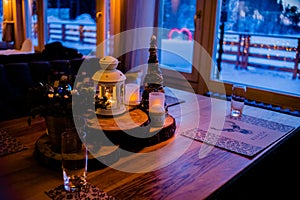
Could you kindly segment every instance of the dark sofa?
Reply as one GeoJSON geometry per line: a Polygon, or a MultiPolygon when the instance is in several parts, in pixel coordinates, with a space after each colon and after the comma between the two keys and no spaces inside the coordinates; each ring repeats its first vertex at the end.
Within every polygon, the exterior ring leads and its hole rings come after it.
{"type": "MultiPolygon", "coordinates": [[[[0,121],[26,116],[28,115],[30,109],[27,101],[29,93],[29,89],[39,84],[39,82],[52,82],[63,74],[75,76],[84,61],[90,63],[84,65],[91,69],[90,71],[93,72],[98,68],[98,58],[85,58],[79,53],[73,49],[65,48],[54,53],[50,53],[58,48],[45,48],[45,51],[39,53],[4,55],[0,55],[0,117],[0,121]]],[[[57,43],[54,45],[52,43],[51,47],[57,45],[57,43]]]]}

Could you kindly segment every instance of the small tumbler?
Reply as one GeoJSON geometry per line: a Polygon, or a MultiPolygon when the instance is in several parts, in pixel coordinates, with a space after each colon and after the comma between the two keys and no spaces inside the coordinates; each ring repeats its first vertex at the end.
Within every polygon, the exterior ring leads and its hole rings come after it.
{"type": "Polygon", "coordinates": [[[244,104],[246,96],[246,86],[244,85],[233,85],[232,89],[231,104],[231,116],[234,117],[239,117],[241,116],[243,112],[244,104]]]}

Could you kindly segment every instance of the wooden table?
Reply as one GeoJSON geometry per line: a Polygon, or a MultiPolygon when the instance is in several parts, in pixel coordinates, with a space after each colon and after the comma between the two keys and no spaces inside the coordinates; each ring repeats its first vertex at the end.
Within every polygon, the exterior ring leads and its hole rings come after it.
{"type": "MultiPolygon", "coordinates": [[[[247,157],[183,137],[179,134],[185,130],[205,121],[222,119],[229,112],[230,102],[206,97],[178,90],[172,89],[171,93],[187,102],[169,108],[169,112],[176,120],[177,129],[174,137],[162,143],[144,148],[137,154],[128,154],[124,153],[118,162],[109,167],[88,173],[88,181],[102,189],[110,195],[114,196],[118,199],[200,199],[214,198],[219,199],[218,194],[243,175],[246,171],[262,162],[264,158],[293,136],[294,132],[290,133],[273,144],[253,158],[247,157]]],[[[35,141],[46,132],[43,118],[34,119],[31,126],[27,127],[27,117],[0,123],[0,127],[15,137],[30,149],[0,157],[0,199],[49,199],[45,192],[62,184],[62,172],[51,170],[41,165],[33,156],[35,141]]],[[[275,121],[298,127],[300,123],[300,118],[258,108],[245,106],[245,114],[275,121]]],[[[247,199],[245,195],[239,199],[247,199]]]]}

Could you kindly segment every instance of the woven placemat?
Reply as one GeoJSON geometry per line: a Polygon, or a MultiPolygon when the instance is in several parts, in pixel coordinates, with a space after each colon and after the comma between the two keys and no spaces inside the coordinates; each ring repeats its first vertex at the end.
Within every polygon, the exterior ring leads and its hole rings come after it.
{"type": "Polygon", "coordinates": [[[61,200],[65,199],[72,200],[115,200],[115,197],[108,195],[107,193],[100,189],[96,186],[91,184],[92,183],[87,183],[85,187],[80,191],[76,192],[69,192],[64,189],[64,185],[60,185],[55,188],[45,192],[51,199],[56,200],[61,200]]]}
{"type": "Polygon", "coordinates": [[[13,153],[21,151],[27,149],[24,145],[15,138],[9,134],[8,135],[7,131],[0,129],[0,157],[3,156],[13,153]]]}

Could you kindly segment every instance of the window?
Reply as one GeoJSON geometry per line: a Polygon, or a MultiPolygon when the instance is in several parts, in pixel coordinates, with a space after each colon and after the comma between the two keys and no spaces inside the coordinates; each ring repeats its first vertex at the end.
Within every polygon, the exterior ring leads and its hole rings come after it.
{"type": "MultiPolygon", "coordinates": [[[[185,0],[181,1],[175,0],[161,0],[159,8],[159,17],[158,23],[160,28],[161,26],[162,33],[159,33],[158,41],[159,53],[159,61],[161,65],[163,74],[165,74],[164,82],[171,84],[178,81],[180,79],[178,75],[189,81],[193,84],[197,81],[198,75],[194,68],[193,69],[194,41],[195,35],[197,35],[197,31],[195,28],[195,23],[199,21],[199,16],[197,16],[197,0],[185,0]]],[[[185,87],[186,81],[182,79],[182,84],[176,84],[185,87]]]]}
{"type": "MultiPolygon", "coordinates": [[[[216,21],[210,21],[215,23],[210,29],[214,34],[213,40],[204,30],[200,33],[211,42],[203,45],[212,56],[213,63],[209,66],[209,70],[202,70],[205,82],[211,92],[222,93],[219,88],[224,84],[227,96],[231,94],[231,85],[236,82],[248,85],[247,96],[249,102],[263,103],[268,106],[274,107],[278,106],[282,109],[291,109],[292,111],[300,109],[299,72],[297,55],[299,50],[300,24],[292,22],[287,25],[285,17],[289,15],[281,1],[272,0],[259,2],[234,0],[226,1],[215,1],[206,2],[203,8],[203,15],[204,27],[207,19],[211,18],[212,13],[217,13],[215,16],[216,21]],[[223,47],[223,53],[219,50],[223,47]],[[294,87],[293,91],[291,87],[294,87]]],[[[202,94],[207,93],[208,89],[199,89],[202,94]]],[[[295,1],[287,1],[286,2],[293,3],[295,1]]],[[[290,6],[286,5],[287,8],[294,6],[290,6]]]]}
{"type": "MultiPolygon", "coordinates": [[[[78,49],[82,54],[87,55],[94,53],[90,51],[96,50],[96,45],[107,39],[109,33],[108,28],[109,19],[108,16],[108,12],[110,5],[110,1],[97,1],[89,2],[91,1],[73,0],[66,1],[56,0],[32,0],[31,4],[32,14],[32,36],[37,45],[42,45],[56,41],[61,42],[64,46],[78,49]],[[37,13],[42,11],[42,13],[37,13]]],[[[104,48],[101,54],[104,54],[104,48]]]]}
{"type": "Polygon", "coordinates": [[[48,37],[46,43],[50,43],[56,41],[61,41],[64,46],[72,47],[78,49],[81,53],[88,54],[96,44],[96,21],[95,2],[86,3],[86,1],[73,1],[48,0],[47,3],[47,11],[46,11],[48,31],[47,32],[48,37]]]}
{"type": "MultiPolygon", "coordinates": [[[[214,93],[231,95],[231,87],[234,82],[242,83],[248,85],[247,95],[248,101],[255,104],[264,103],[266,106],[281,107],[281,109],[300,110],[300,93],[299,66],[298,68],[299,56],[300,27],[299,12],[300,6],[298,1],[287,0],[283,2],[275,0],[262,1],[240,0],[222,0],[188,2],[195,5],[190,15],[184,17],[189,24],[181,23],[179,25],[168,24],[168,18],[172,17],[170,14],[174,5],[179,2],[183,4],[189,1],[163,0],[160,13],[160,26],[171,30],[175,29],[174,33],[178,34],[182,28],[190,29],[195,42],[200,44],[200,48],[196,48],[195,43],[193,49],[189,49],[192,55],[192,68],[188,68],[183,64],[177,67],[172,66],[172,61],[165,61],[163,49],[160,56],[164,74],[167,82],[170,86],[175,85],[180,88],[185,88],[180,81],[184,84],[186,79],[196,92],[201,94],[214,93]],[[181,76],[174,73],[172,71],[180,72],[181,76]],[[249,73],[256,75],[251,77],[249,73]],[[281,81],[279,85],[279,77],[281,81]]],[[[174,39],[172,38],[163,37],[160,44],[163,46],[166,39],[174,39]]],[[[183,48],[177,45],[176,48],[183,48]]],[[[178,9],[182,8],[177,6],[178,9]]]]}
{"type": "MultiPolygon", "coordinates": [[[[110,22],[111,18],[119,12],[120,2],[113,0],[90,1],[78,0],[70,0],[66,1],[58,0],[0,0],[1,5],[0,14],[1,30],[0,32],[1,38],[5,38],[3,44],[12,44],[12,46],[19,47],[26,38],[31,39],[35,48],[35,51],[40,52],[44,49],[44,45],[56,41],[61,42],[64,46],[78,49],[83,55],[94,54],[100,54],[96,56],[108,54],[109,48],[106,43],[96,49],[96,46],[118,31],[110,22]],[[90,52],[94,50],[98,52],[90,52]],[[18,33],[13,32],[17,30],[18,33]]],[[[114,24],[119,20],[114,20],[114,24]]],[[[111,41],[110,45],[114,45],[111,41]]]]}
{"type": "MultiPolygon", "coordinates": [[[[191,88],[198,93],[203,94],[214,92],[230,95],[232,82],[242,82],[248,85],[247,98],[251,101],[261,102],[284,108],[300,110],[299,73],[299,46],[300,42],[299,1],[287,0],[283,1],[277,0],[256,1],[248,0],[212,0],[208,1],[194,0],[159,0],[160,5],[157,7],[159,15],[159,26],[168,30],[158,35],[160,52],[159,57],[166,85],[175,85],[182,89],[191,88]],[[265,69],[264,73],[259,74],[261,79],[247,78],[253,80],[261,80],[261,86],[255,83],[247,82],[244,74],[251,72],[257,72],[265,69]],[[288,82],[279,85],[287,88],[280,88],[274,84],[278,82],[274,77],[270,79],[267,75],[276,72],[278,76],[288,76],[288,82]],[[173,57],[179,50],[182,57],[173,57]],[[293,91],[289,90],[293,84],[297,90],[293,91]],[[267,85],[265,80],[270,80],[267,85]],[[200,44],[200,49],[196,46],[200,44]]],[[[43,51],[43,45],[55,40],[62,41],[64,45],[78,48],[84,55],[110,36],[120,33],[122,1],[108,0],[88,2],[80,0],[63,1],[59,0],[28,0],[21,3],[23,7],[27,12],[21,15],[18,11],[18,22],[26,15],[27,26],[25,27],[26,37],[31,36],[35,39],[36,50],[43,51]]],[[[103,55],[113,53],[105,53],[110,49],[118,50],[117,48],[108,48],[98,51],[103,55]]],[[[3,21],[9,24],[10,20],[5,21],[5,15],[3,11],[3,21]]],[[[118,42],[110,43],[111,47],[118,42]]],[[[2,2],[4,7],[4,2],[12,2],[8,0],[2,2]]]]}
{"type": "Polygon", "coordinates": [[[186,73],[192,73],[192,63],[194,30],[194,16],[196,12],[196,0],[175,1],[173,0],[162,0],[161,3],[160,20],[159,25],[164,29],[162,34],[160,36],[160,60],[161,66],[168,69],[186,73]],[[182,57],[179,56],[182,55],[182,57]]]}

